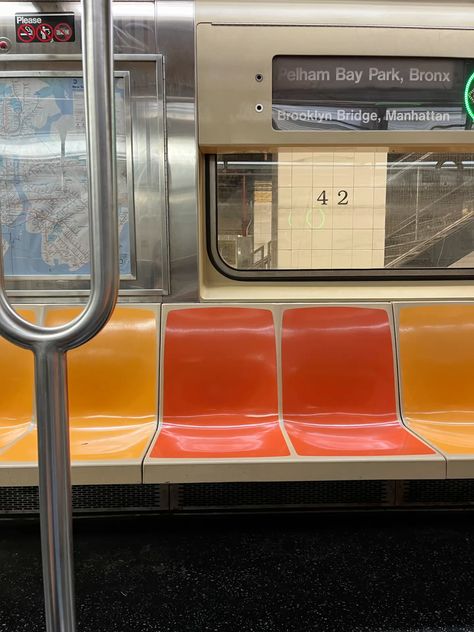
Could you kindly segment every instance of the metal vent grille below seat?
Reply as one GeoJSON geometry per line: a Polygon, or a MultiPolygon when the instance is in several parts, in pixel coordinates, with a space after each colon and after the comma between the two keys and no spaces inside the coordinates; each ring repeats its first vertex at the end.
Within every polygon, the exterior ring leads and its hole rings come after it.
{"type": "MultiPolygon", "coordinates": [[[[167,497],[167,486],[135,484],[131,485],[85,485],[73,486],[73,509],[75,513],[87,512],[138,511],[142,510],[155,511],[162,509],[167,509],[168,502],[167,497]]],[[[29,487],[0,487],[0,514],[10,514],[39,513],[39,500],[38,487],[33,486],[29,487]]]]}
{"type": "Polygon", "coordinates": [[[271,507],[288,508],[351,506],[387,506],[392,503],[394,495],[394,484],[389,481],[327,481],[317,482],[304,482],[235,483],[202,483],[171,486],[171,497],[172,509],[178,510],[240,508],[267,508],[271,507]]]}
{"type": "Polygon", "coordinates": [[[440,505],[444,506],[455,505],[460,505],[465,506],[474,505],[474,480],[468,479],[453,479],[451,480],[428,480],[408,481],[401,483],[402,487],[402,499],[404,505],[424,505],[433,506],[440,505]]]}

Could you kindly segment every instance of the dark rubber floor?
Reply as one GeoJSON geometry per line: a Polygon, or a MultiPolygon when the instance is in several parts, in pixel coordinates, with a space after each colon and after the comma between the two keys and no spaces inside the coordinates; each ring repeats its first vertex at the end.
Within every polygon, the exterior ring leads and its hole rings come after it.
{"type": "MultiPolygon", "coordinates": [[[[78,630],[84,632],[140,631],[183,632],[227,631],[236,632],[413,632],[443,632],[474,631],[474,516],[470,514],[375,515],[345,514],[334,516],[282,516],[243,518],[115,519],[104,522],[76,522],[75,533],[78,630]]],[[[44,630],[38,524],[20,525],[2,522],[0,526],[0,631],[16,632],[44,630]]]]}

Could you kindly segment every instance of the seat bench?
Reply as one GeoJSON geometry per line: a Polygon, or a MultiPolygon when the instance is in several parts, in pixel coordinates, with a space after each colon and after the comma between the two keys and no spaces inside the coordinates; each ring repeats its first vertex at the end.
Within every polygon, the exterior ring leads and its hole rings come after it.
{"type": "MultiPolygon", "coordinates": [[[[95,339],[68,354],[69,395],[73,480],[75,484],[102,483],[322,480],[456,478],[474,477],[474,364],[474,304],[396,305],[396,325],[399,342],[402,417],[399,413],[393,324],[390,305],[168,305],[163,307],[161,369],[158,383],[159,307],[119,305],[106,327],[95,339]]],[[[34,485],[37,481],[37,440],[33,398],[33,354],[0,339],[2,390],[0,405],[0,485],[34,485]]],[[[80,313],[78,307],[42,306],[21,308],[24,315],[32,321],[56,326],[80,313]]]]}
{"type": "Polygon", "coordinates": [[[159,430],[144,462],[144,481],[149,483],[226,481],[445,478],[445,458],[403,426],[397,411],[397,393],[390,310],[388,306],[365,307],[353,306],[164,306],[163,311],[163,341],[159,430]]]}

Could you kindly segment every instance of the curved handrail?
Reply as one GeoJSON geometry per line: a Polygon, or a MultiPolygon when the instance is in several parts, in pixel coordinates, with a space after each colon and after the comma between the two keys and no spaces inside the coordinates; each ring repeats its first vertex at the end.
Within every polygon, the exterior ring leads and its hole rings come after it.
{"type": "Polygon", "coordinates": [[[116,163],[115,159],[113,57],[112,26],[110,0],[83,0],[83,55],[86,110],[86,127],[88,154],[89,198],[90,211],[91,288],[89,300],[83,312],[75,319],[69,323],[55,327],[43,327],[24,320],[13,308],[6,294],[3,270],[3,257],[0,256],[0,334],[12,342],[33,350],[37,345],[52,344],[64,350],[79,346],[94,336],[108,320],[115,306],[119,283],[118,226],[116,208],[116,163]]]}

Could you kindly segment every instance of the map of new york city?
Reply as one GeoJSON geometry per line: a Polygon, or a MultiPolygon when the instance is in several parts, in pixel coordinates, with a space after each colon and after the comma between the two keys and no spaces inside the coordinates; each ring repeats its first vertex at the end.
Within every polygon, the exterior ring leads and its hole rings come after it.
{"type": "MultiPolygon", "coordinates": [[[[5,274],[16,276],[67,276],[86,275],[90,274],[88,200],[85,128],[85,114],[83,80],[79,77],[0,77],[0,208],[5,274]]],[[[130,257],[129,200],[127,181],[126,128],[124,110],[124,78],[116,78],[115,88],[118,184],[118,207],[120,238],[120,269],[123,276],[131,273],[130,257]]]]}

